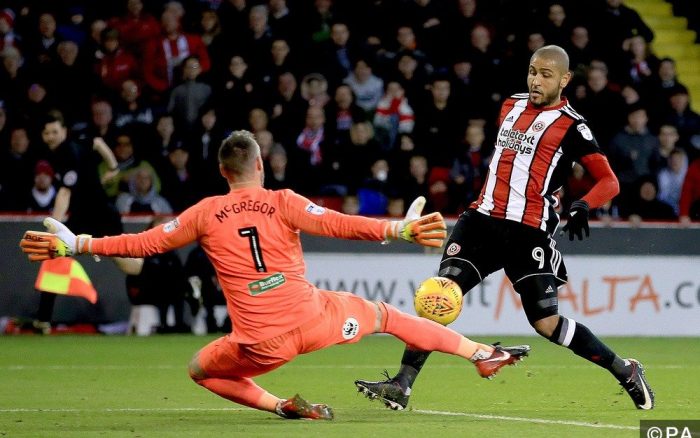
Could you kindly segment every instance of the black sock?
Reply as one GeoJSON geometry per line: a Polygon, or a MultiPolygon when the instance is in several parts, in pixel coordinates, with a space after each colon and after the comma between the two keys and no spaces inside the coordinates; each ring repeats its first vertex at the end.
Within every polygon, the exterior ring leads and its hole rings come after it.
{"type": "Polygon", "coordinates": [[[57,295],[53,293],[41,292],[40,295],[40,299],[38,311],[36,317],[37,320],[43,322],[51,322],[55,301],[57,295]]]}
{"type": "Polygon", "coordinates": [[[560,316],[559,322],[557,326],[549,340],[554,343],[564,346],[572,350],[575,354],[588,360],[599,366],[608,370],[619,380],[625,380],[628,376],[628,368],[624,360],[619,357],[599,339],[585,326],[571,319],[560,316]]]}
{"type": "Polygon", "coordinates": [[[406,348],[403,355],[400,369],[394,379],[398,381],[402,388],[406,389],[412,387],[414,382],[429,356],[431,352],[412,350],[406,348]]]}

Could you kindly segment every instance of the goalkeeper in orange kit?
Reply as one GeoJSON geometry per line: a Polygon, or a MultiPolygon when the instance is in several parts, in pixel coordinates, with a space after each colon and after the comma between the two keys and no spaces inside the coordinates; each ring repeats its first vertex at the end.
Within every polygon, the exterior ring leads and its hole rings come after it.
{"type": "Polygon", "coordinates": [[[223,141],[219,151],[220,172],[229,182],[230,191],[227,195],[205,198],[172,221],[140,233],[98,238],[75,234],[57,220],[47,218],[44,222],[49,232],[26,231],[20,245],[32,260],[82,254],[113,256],[142,257],[164,252],[198,241],[212,262],[223,290],[233,328],[232,333],[213,341],[194,355],[189,366],[190,376],[196,383],[233,402],[277,414],[284,418],[333,419],[332,409],[325,404],[312,404],[297,396],[287,399],[278,398],[258,386],[251,378],[276,369],[299,355],[337,344],[353,343],[370,333],[389,333],[418,349],[449,353],[472,360],[481,376],[488,377],[527,354],[529,346],[503,347],[476,343],[432,321],[406,314],[385,303],[368,301],[350,293],[320,290],[304,278],[305,266],[298,232],[341,238],[382,241],[399,239],[439,248],[447,235],[445,223],[439,212],[421,216],[425,198],[416,199],[401,222],[346,215],[322,208],[290,190],[271,191],[263,188],[264,172],[260,149],[252,134],[246,131],[236,131],[223,141]]]}

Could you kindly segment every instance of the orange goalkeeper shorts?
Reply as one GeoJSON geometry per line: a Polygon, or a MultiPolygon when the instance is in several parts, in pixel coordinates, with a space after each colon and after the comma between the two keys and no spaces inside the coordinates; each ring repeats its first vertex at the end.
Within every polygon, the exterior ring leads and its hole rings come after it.
{"type": "Polygon", "coordinates": [[[382,304],[376,304],[350,293],[319,290],[324,302],[324,311],[321,315],[286,333],[256,344],[241,344],[231,341],[228,335],[215,340],[199,351],[199,364],[208,377],[252,377],[263,374],[275,369],[288,362],[298,355],[315,351],[332,345],[358,342],[364,335],[375,333],[375,328],[378,309],[385,312],[382,304]]]}

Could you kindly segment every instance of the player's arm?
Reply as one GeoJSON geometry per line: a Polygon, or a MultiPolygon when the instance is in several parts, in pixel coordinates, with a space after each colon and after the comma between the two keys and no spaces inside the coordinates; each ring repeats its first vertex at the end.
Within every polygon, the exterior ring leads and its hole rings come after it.
{"type": "Polygon", "coordinates": [[[580,199],[573,201],[568,213],[569,217],[567,223],[563,228],[563,232],[568,232],[570,241],[576,236],[581,241],[585,232],[586,238],[590,234],[588,218],[590,208],[598,208],[614,198],[619,192],[619,183],[606,158],[589,128],[582,119],[571,125],[562,142],[564,153],[575,161],[579,162],[595,181],[592,189],[580,199]]]}
{"type": "Polygon", "coordinates": [[[62,221],[66,220],[69,208],[72,193],[70,188],[63,186],[57,192],[54,202],[54,207],[52,211],[52,217],[57,220],[62,221]]]}
{"type": "Polygon", "coordinates": [[[446,225],[440,213],[434,213],[420,216],[425,203],[425,198],[420,197],[414,201],[409,209],[405,219],[401,221],[382,220],[354,215],[348,215],[321,207],[316,205],[306,198],[290,191],[286,193],[287,199],[285,203],[285,217],[291,228],[317,235],[356,240],[384,241],[400,239],[421,244],[425,246],[440,247],[446,237],[446,225]]]}
{"type": "Polygon", "coordinates": [[[32,261],[38,261],[63,256],[77,255],[86,253],[96,255],[130,257],[144,257],[169,251],[186,245],[195,241],[199,236],[203,217],[201,203],[187,210],[174,220],[137,234],[125,234],[100,238],[94,238],[88,235],[76,235],[64,225],[52,218],[46,218],[43,222],[49,232],[26,231],[19,245],[32,261]]]}

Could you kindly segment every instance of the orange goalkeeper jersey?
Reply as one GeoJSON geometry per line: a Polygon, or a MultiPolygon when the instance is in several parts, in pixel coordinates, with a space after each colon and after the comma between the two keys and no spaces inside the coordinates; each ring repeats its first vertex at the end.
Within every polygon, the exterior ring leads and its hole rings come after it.
{"type": "Polygon", "coordinates": [[[228,195],[206,198],[185,211],[174,220],[141,233],[91,239],[93,255],[142,257],[178,248],[198,240],[214,266],[226,300],[233,327],[233,339],[240,343],[257,343],[282,334],[322,314],[317,288],[305,279],[305,267],[300,240],[300,232],[339,238],[380,241],[385,239],[389,221],[343,214],[317,206],[309,200],[289,190],[272,191],[259,187],[232,190],[228,195]]]}

